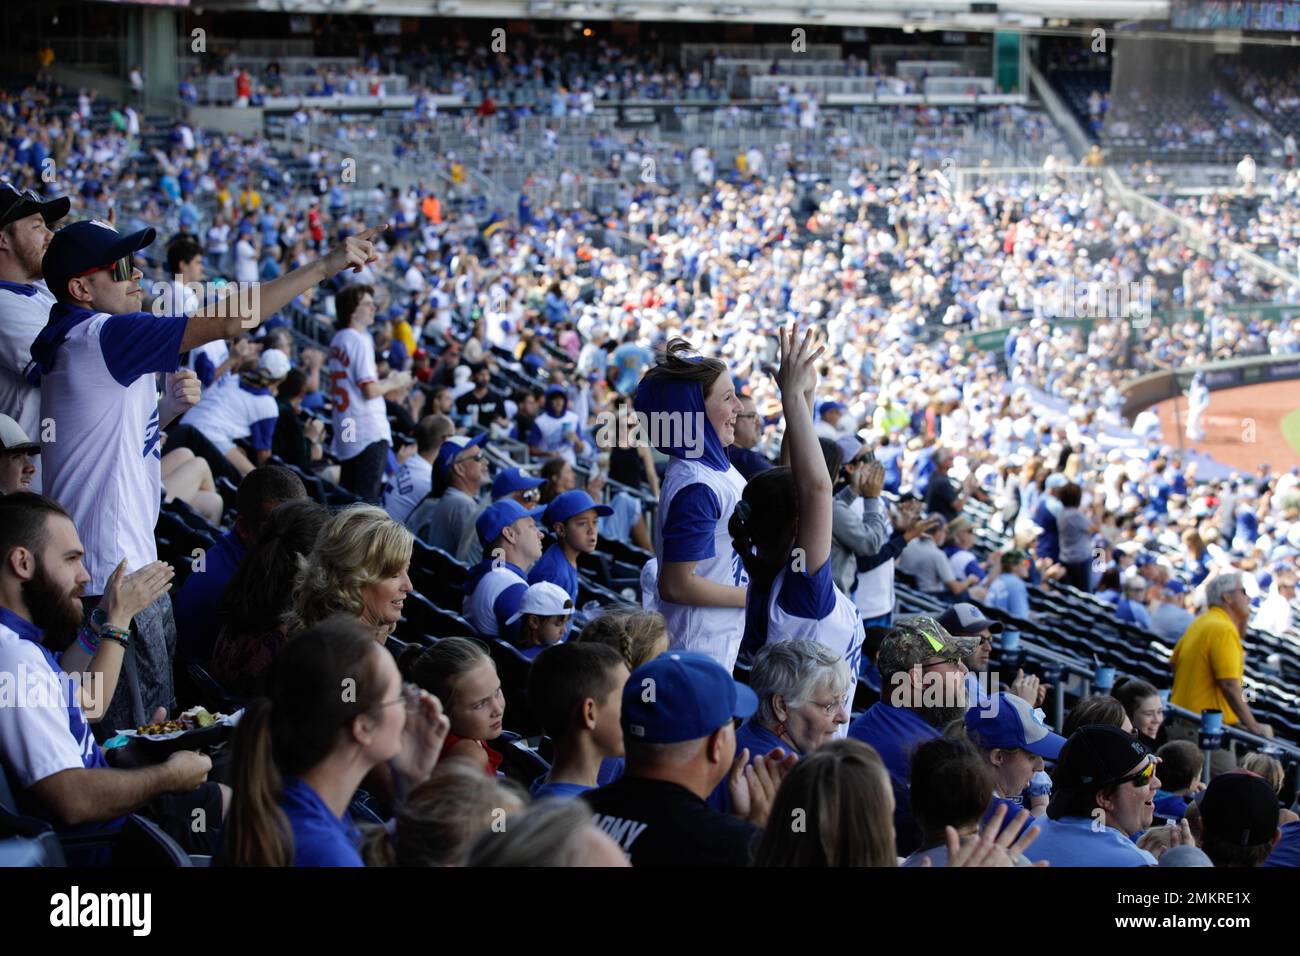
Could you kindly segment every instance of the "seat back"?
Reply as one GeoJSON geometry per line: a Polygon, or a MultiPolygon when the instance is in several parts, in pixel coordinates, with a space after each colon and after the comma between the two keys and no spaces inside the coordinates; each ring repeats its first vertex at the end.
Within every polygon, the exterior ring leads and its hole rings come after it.
{"type": "Polygon", "coordinates": [[[114,844],[112,866],[122,868],[159,868],[192,867],[192,862],[185,850],[156,824],[139,814],[131,814],[127,818],[114,844]]]}

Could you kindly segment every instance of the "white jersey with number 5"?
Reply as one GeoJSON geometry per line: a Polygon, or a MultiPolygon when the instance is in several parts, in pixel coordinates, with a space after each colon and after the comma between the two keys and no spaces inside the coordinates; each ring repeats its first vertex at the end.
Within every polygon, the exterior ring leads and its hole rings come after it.
{"type": "Polygon", "coordinates": [[[366,399],[363,389],[364,384],[378,380],[373,340],[370,335],[348,328],[338,331],[331,342],[328,366],[331,399],[333,403],[333,434],[330,452],[341,460],[352,459],[376,441],[392,442],[383,396],[366,399]]]}

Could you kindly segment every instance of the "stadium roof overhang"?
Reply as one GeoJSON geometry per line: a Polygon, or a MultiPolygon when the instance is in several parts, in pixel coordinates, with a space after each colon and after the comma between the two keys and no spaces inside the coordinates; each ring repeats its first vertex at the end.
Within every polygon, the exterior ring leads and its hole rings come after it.
{"type": "Polygon", "coordinates": [[[734,22],[893,27],[980,30],[1030,28],[1061,20],[1105,21],[1116,20],[1167,20],[1170,15],[1170,0],[1000,0],[992,3],[967,0],[622,0],[618,2],[585,2],[581,0],[190,0],[190,5],[219,10],[239,9],[265,12],[362,14],[384,16],[643,21],[662,22],[734,22]]]}

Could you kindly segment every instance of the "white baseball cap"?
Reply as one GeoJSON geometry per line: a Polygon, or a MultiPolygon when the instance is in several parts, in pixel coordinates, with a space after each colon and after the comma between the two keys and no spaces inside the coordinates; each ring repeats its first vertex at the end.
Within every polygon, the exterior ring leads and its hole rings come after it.
{"type": "Polygon", "coordinates": [[[7,453],[22,451],[31,454],[39,454],[41,450],[41,443],[32,441],[26,434],[22,427],[12,418],[0,413],[0,452],[7,453]]]}
{"type": "Polygon", "coordinates": [[[553,582],[541,581],[528,586],[518,610],[507,620],[506,624],[513,624],[525,614],[532,614],[540,616],[568,615],[574,612],[573,603],[567,591],[553,582]]]}
{"type": "Polygon", "coordinates": [[[263,378],[273,381],[283,379],[288,373],[290,369],[290,362],[285,353],[277,349],[265,349],[261,354],[259,360],[259,370],[263,378]]]}

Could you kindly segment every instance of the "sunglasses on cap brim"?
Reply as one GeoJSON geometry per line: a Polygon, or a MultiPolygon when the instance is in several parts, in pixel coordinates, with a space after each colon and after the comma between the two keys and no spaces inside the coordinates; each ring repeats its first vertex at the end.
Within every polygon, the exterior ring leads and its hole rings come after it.
{"type": "Polygon", "coordinates": [[[101,271],[110,271],[113,280],[119,282],[130,281],[134,276],[134,254],[128,254],[107,265],[98,266],[75,275],[68,278],[83,277],[101,271]]]}

